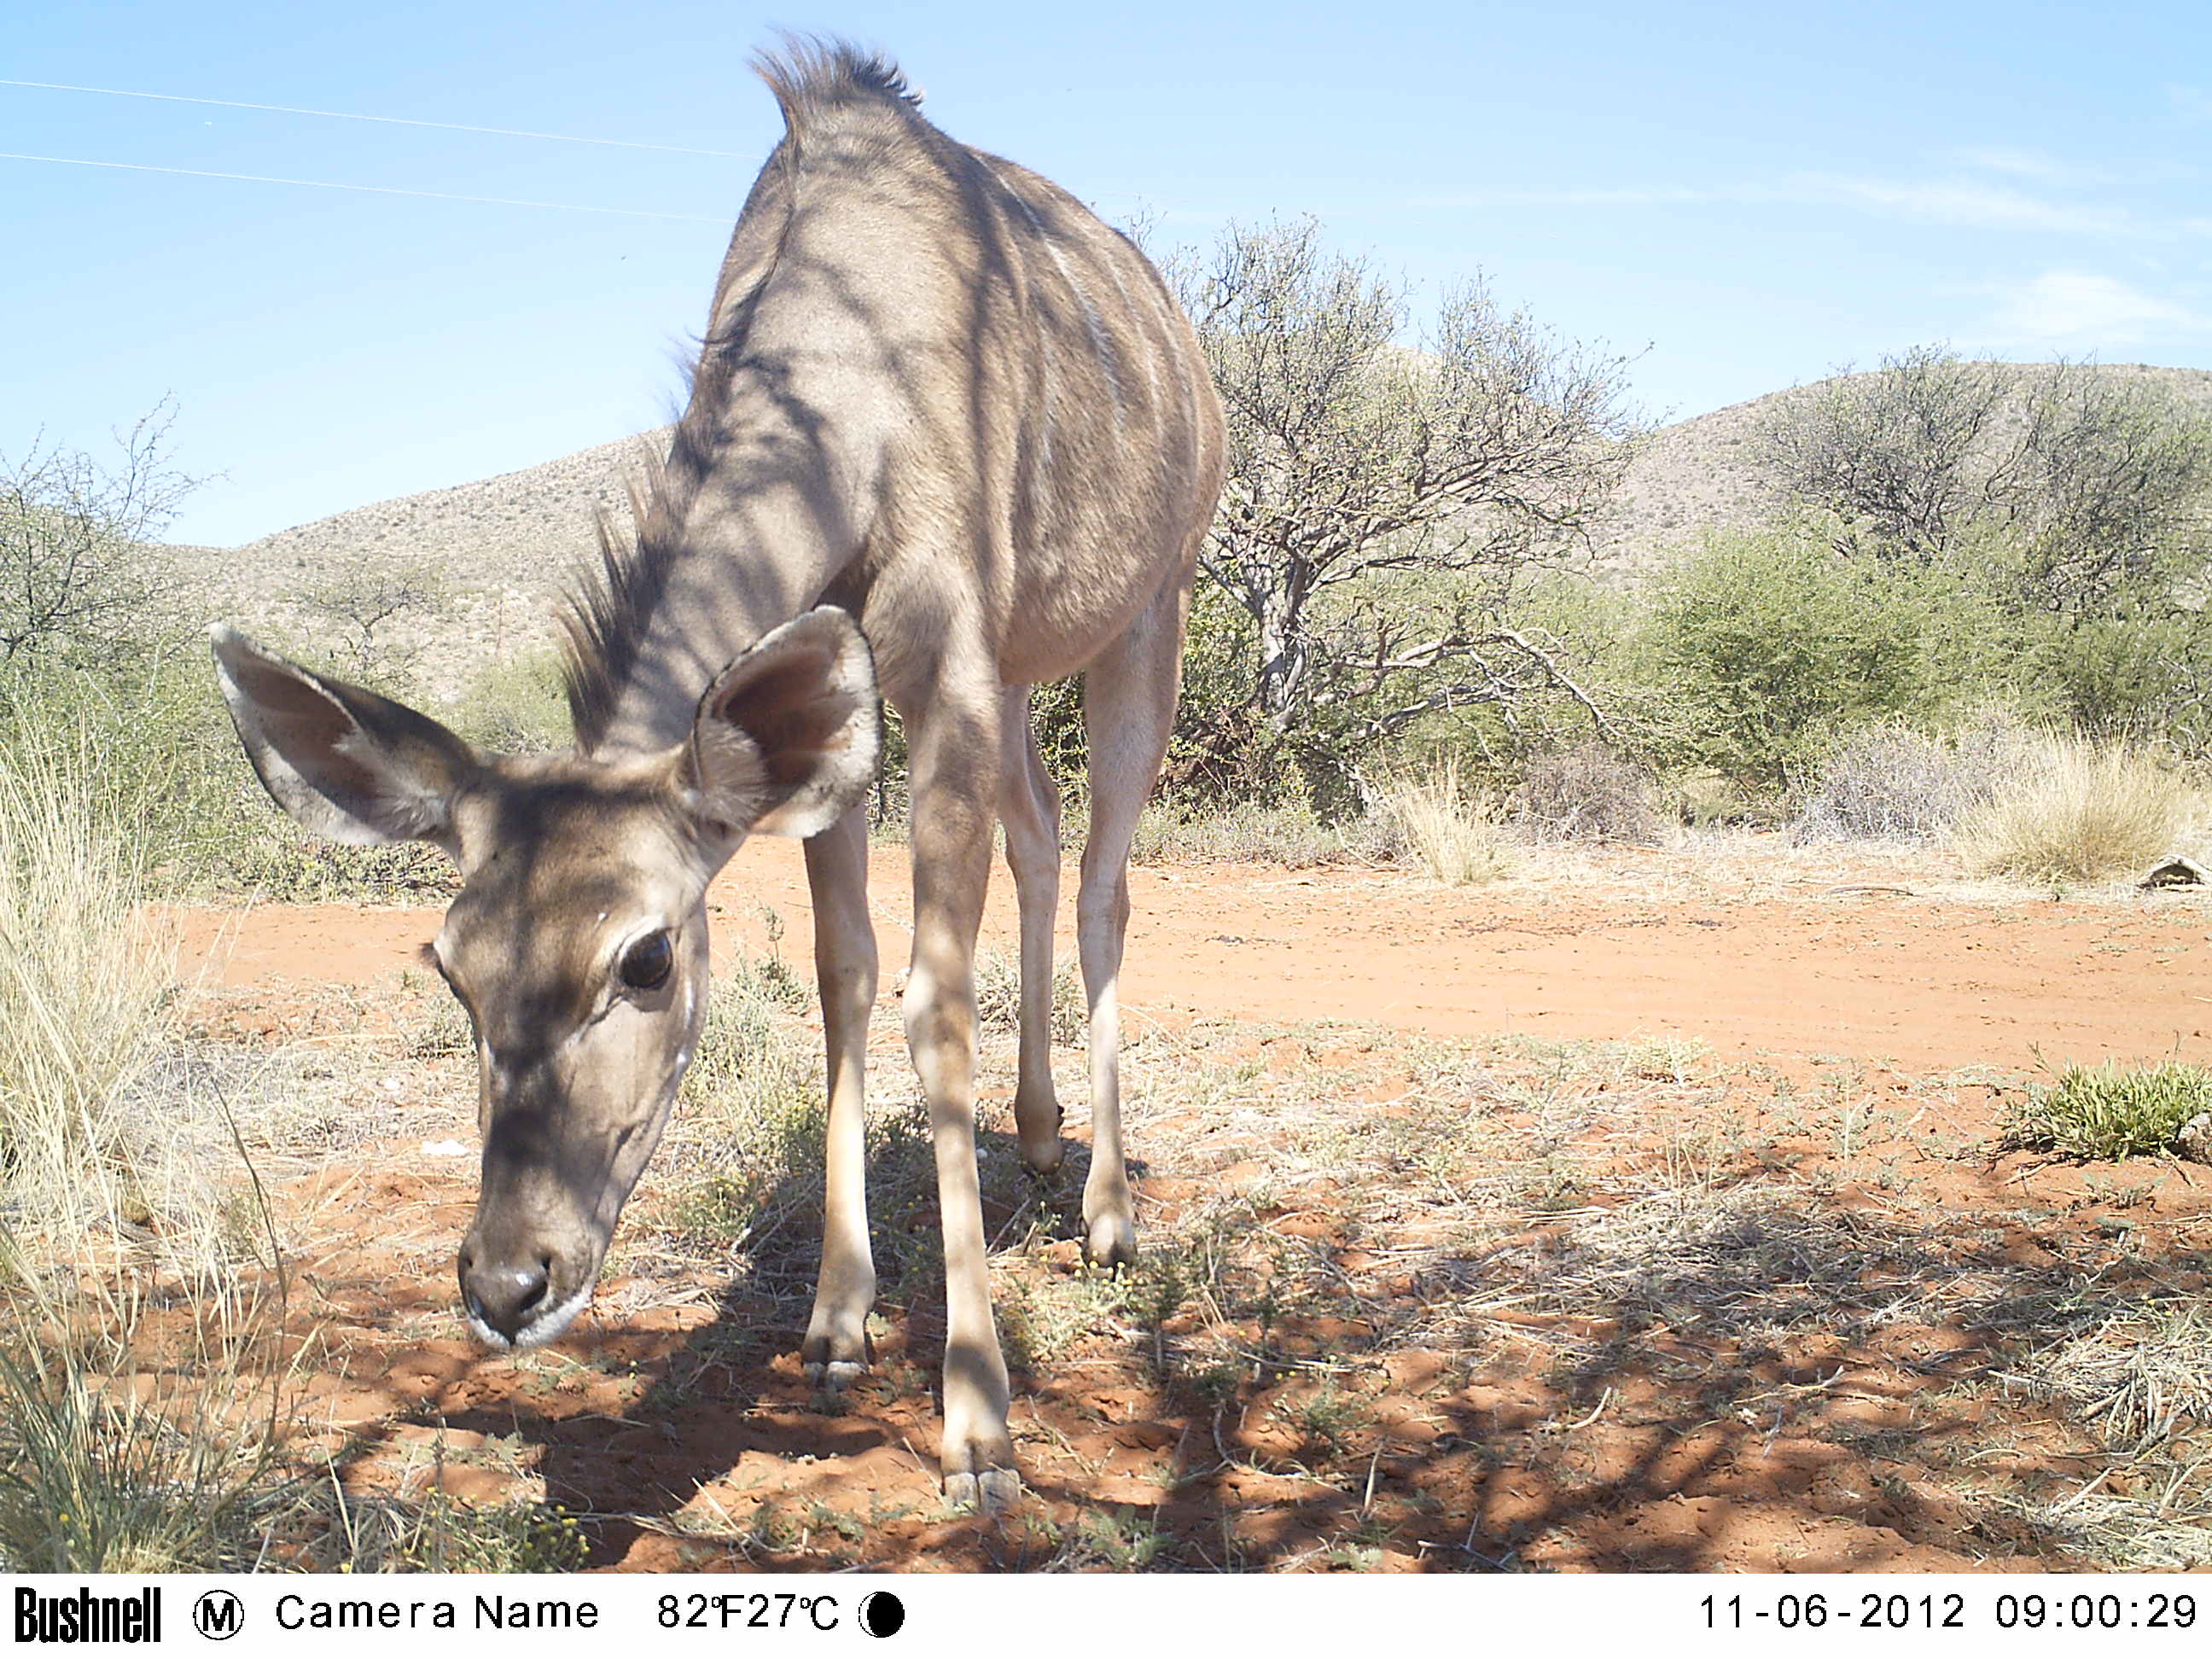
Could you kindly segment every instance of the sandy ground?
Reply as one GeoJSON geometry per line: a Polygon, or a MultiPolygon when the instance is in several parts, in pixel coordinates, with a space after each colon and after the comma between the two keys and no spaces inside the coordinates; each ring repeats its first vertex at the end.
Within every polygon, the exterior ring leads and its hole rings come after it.
{"type": "MultiPolygon", "coordinates": [[[[1397,873],[1332,866],[1304,871],[1246,866],[1134,869],[1124,1003],[1134,1011],[1286,1020],[1346,1020],[1448,1037],[1520,1032],[1563,1038],[1695,1036],[1720,1054],[1843,1054],[1920,1070],[2206,1055],[2212,1016],[2212,903],[2184,890],[2092,903],[2016,895],[1976,899],[1920,872],[1832,868],[1769,893],[1745,893],[1696,868],[1698,896],[1660,854],[1643,854],[1647,867],[1587,883],[1571,878],[1505,889],[1444,889],[1397,873]]],[[[231,986],[284,977],[368,986],[422,969],[416,954],[438,927],[439,910],[262,904],[246,913],[184,912],[185,975],[231,986]]],[[[811,962],[811,910],[797,844],[763,839],[744,847],[710,896],[718,939],[768,948],[763,906],[784,921],[783,952],[797,965],[811,962]]],[[[878,848],[872,860],[871,896],[889,988],[909,945],[910,885],[903,848],[878,848]]],[[[984,939],[1011,955],[1017,936],[1010,880],[994,880],[984,939]]],[[[1060,952],[1073,957],[1073,869],[1064,878],[1060,952]]]]}
{"type": "MultiPolygon", "coordinates": [[[[488,1358],[454,1317],[450,1257],[473,1203],[473,1095],[466,1056],[406,1037],[451,1012],[417,959],[436,909],[276,906],[174,913],[201,1035],[220,1042],[368,1044],[360,1077],[338,1068],[331,1155],[277,1184],[289,1231],[304,1243],[291,1315],[323,1356],[305,1394],[352,1491],[548,1498],[587,1516],[595,1566],[673,1568],[1154,1566],[1389,1570],[2027,1570],[2197,1559],[2168,1514],[2195,1474],[2134,1474],[2053,1387],[2012,1383],[2073,1338],[2118,1341],[2203,1291],[2212,1181],[2162,1159],[2089,1170],[2000,1149],[2003,1091],[2060,1063],[2212,1057],[2212,901],[2189,891],[2069,898],[1974,890],[1929,860],[1794,852],[1778,842],[1705,851],[1558,856],[1504,886],[1449,891],[1391,871],[1222,865],[1133,872],[1128,1085],[1142,1224],[1179,1264],[1104,1285],[1077,1267],[1073,1190],[1036,1197],[995,1130],[984,1137],[995,1292],[1015,1364],[1015,1429],[1032,1498],[1006,1522],[946,1516],[933,1480],[941,1296],[885,1292],[874,1372],[842,1407],[826,1407],[797,1375],[811,1239],[749,1231],[738,1248],[655,1262],[636,1202],[591,1314],[550,1350],[488,1358]],[[1485,1042],[1503,1036],[1620,1043],[1567,1066],[1485,1042]]],[[[810,909],[794,845],[747,847],[712,892],[718,949],[808,962],[810,909]]],[[[902,848],[882,848],[872,868],[886,1000],[874,1042],[883,1091],[908,1090],[892,1008],[909,899],[902,848]]],[[[1079,1048],[1060,1054],[1073,1160],[1085,1157],[1079,1048]]],[[[1012,884],[999,878],[986,942],[1012,951],[1012,884]]],[[[984,1055],[986,1105],[1004,1114],[1009,1038],[984,1055]]],[[[930,1249],[927,1207],[877,1222],[930,1249]]],[[[2212,1467],[2212,1446],[2178,1445],[2170,1469],[2212,1467]]]]}

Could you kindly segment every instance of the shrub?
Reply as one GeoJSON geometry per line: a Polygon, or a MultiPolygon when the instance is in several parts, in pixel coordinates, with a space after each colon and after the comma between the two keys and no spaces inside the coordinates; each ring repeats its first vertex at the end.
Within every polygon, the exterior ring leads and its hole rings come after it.
{"type": "Polygon", "coordinates": [[[1642,769],[1601,744],[1592,741],[1568,750],[1540,755],[1528,764],[1522,782],[1511,799],[1514,818],[1537,834],[1552,839],[1647,842],[1657,837],[1662,823],[1651,803],[1650,781],[1642,769]]]}
{"type": "Polygon", "coordinates": [[[451,710],[451,723],[460,734],[480,747],[507,754],[540,754],[566,750],[575,741],[564,694],[560,653],[549,648],[524,652],[492,663],[479,672],[451,710]]]}
{"type": "Polygon", "coordinates": [[[2033,690],[2081,732],[2093,737],[2160,744],[2191,757],[2212,750],[2212,623],[2203,612],[2145,606],[2121,614],[2101,616],[2048,616],[2036,619],[2024,667],[2033,690]]]}
{"type": "Polygon", "coordinates": [[[2069,1066],[2050,1087],[2035,1090],[2014,1112],[2006,1128],[2008,1144],[2090,1160],[2114,1160],[2166,1151],[2185,1123],[2212,1109],[2212,1073],[2197,1066],[2176,1063],[2124,1070],[2109,1063],[2095,1068],[2069,1066]]]}
{"type": "Polygon", "coordinates": [[[1302,800],[1279,805],[1244,801],[1218,810],[1190,809],[1169,801],[1149,807],[1140,818],[1132,844],[1132,861],[1139,865],[1267,862],[1305,866],[1354,860],[1379,850],[1360,836],[1358,825],[1335,826],[1322,823],[1310,806],[1302,800]]]}
{"type": "Polygon", "coordinates": [[[1779,790],[1810,771],[1835,732],[1875,720],[1937,719],[1986,676],[1986,641],[1996,625],[1980,613],[1986,602],[1949,575],[1915,566],[1850,560],[1838,556],[1809,522],[1714,538],[1663,580],[1648,617],[1655,686],[1670,693],[1678,745],[1688,757],[1753,786],[1779,790]]]}
{"type": "Polygon", "coordinates": [[[1966,813],[1987,803],[2018,775],[2039,739],[2014,720],[1999,713],[1948,734],[1931,734],[1894,724],[1863,728],[1836,741],[1797,803],[1796,832],[1800,839],[1827,836],[1893,839],[1935,837],[1948,833],[1966,813]]]}
{"type": "Polygon", "coordinates": [[[2048,739],[2022,755],[2015,781],[1990,801],[1963,814],[1954,835],[1960,851],[1980,871],[2044,882],[2096,881],[2142,867],[2168,850],[2188,823],[2197,805],[2195,793],[2184,780],[2139,750],[2068,738],[2048,739]]]}

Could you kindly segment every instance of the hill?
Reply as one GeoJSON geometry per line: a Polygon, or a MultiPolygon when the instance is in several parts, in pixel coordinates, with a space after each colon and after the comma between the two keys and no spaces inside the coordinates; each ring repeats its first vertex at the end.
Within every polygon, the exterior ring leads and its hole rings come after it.
{"type": "MultiPolygon", "coordinates": [[[[343,629],[313,599],[368,572],[431,571],[453,601],[435,615],[389,625],[403,647],[422,651],[423,672],[435,689],[451,693],[482,663],[551,640],[551,605],[573,563],[592,550],[594,515],[603,510],[626,517],[625,483],[646,453],[666,444],[665,427],[510,473],[355,508],[227,550],[195,550],[198,605],[278,640],[331,647],[343,629]]],[[[1754,465],[1754,434],[1795,387],[1665,426],[1652,434],[1631,468],[1595,544],[1604,565],[1631,573],[1650,568],[1709,530],[1747,526],[1780,505],[1754,465]]],[[[2187,402],[2212,410],[2212,371],[2136,365],[2100,365],[2099,374],[2155,380],[2187,402]]]]}
{"type": "MultiPolygon", "coordinates": [[[[1659,428],[1631,467],[1595,541],[1600,557],[1609,565],[1645,568],[1710,530],[1746,527],[1783,505],[1755,465],[1755,434],[1789,398],[1826,381],[1774,392],[1659,428]]],[[[2094,365],[2100,377],[2156,384],[2183,403],[2212,413],[2212,371],[2135,364],[2094,365]]]]}

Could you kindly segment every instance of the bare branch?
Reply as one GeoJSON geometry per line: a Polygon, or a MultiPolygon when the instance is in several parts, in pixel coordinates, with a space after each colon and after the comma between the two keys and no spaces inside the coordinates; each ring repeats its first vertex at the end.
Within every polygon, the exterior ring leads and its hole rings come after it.
{"type": "MultiPolygon", "coordinates": [[[[1255,702],[1267,724],[1284,735],[1439,665],[1436,656],[1368,654],[1340,623],[1344,605],[1379,581],[1442,584],[1521,568],[1586,544],[1588,528],[1618,482],[1639,431],[1624,410],[1625,362],[1559,343],[1523,313],[1503,312],[1479,282],[1446,295],[1417,349],[1400,343],[1412,319],[1405,296],[1362,261],[1328,252],[1311,220],[1230,229],[1209,261],[1181,263],[1178,278],[1229,418],[1229,481],[1200,566],[1255,623],[1255,702]]],[[[1524,674],[1497,681],[1496,698],[1537,694],[1551,683],[1524,674]]],[[[1420,707],[1450,708],[1492,692],[1423,690],[1420,707]]],[[[1494,649],[1510,642],[1494,629],[1486,635],[1494,649]]]]}

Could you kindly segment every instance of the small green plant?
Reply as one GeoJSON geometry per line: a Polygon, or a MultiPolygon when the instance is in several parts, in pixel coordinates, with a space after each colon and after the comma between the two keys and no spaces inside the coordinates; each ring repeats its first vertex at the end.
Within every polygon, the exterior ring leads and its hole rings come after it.
{"type": "Polygon", "coordinates": [[[1175,1539],[1160,1524],[1157,1514],[1141,1514],[1132,1506],[1121,1505],[1111,1510],[1087,1511],[1063,1533],[1061,1547],[1053,1565],[1066,1570],[1097,1569],[1118,1572],[1138,1572],[1173,1565],[1175,1539]]]}
{"type": "Polygon", "coordinates": [[[2126,1070],[2109,1063],[2094,1068],[2069,1066],[2049,1087],[2035,1089],[2014,1109],[2006,1132],[2008,1145],[2048,1151],[2085,1160],[2112,1160],[2159,1153],[2170,1148],[2181,1127],[2198,1115],[2212,1109],[2212,1071],[2180,1062],[2126,1070]]]}
{"type": "Polygon", "coordinates": [[[118,1378],[93,1372],[73,1357],[32,1346],[0,1357],[0,1571],[57,1573],[205,1571],[249,1566],[265,1523],[285,1507],[285,1482],[275,1466],[274,1443],[252,1432],[233,1437],[209,1420],[201,1400],[141,1397],[129,1372],[118,1378]]]}

